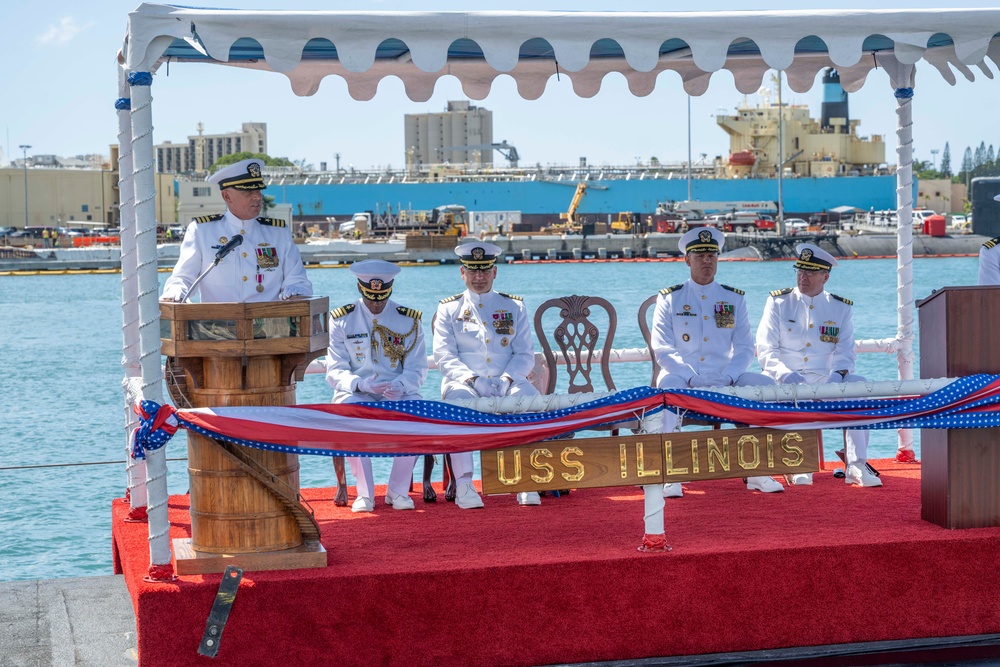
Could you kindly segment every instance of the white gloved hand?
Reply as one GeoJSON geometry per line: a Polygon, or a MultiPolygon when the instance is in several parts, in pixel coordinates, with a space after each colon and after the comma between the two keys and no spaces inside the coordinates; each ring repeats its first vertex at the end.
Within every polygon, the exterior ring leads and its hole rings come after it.
{"type": "Polygon", "coordinates": [[[828,382],[835,383],[842,383],[846,381],[847,374],[841,375],[840,371],[833,371],[829,377],[828,382]]]}
{"type": "Polygon", "coordinates": [[[496,378],[491,381],[492,389],[492,395],[496,397],[503,397],[507,395],[512,383],[510,379],[506,377],[499,377],[501,378],[496,378]]]}
{"type": "Polygon", "coordinates": [[[713,386],[714,382],[713,381],[712,376],[696,374],[687,381],[690,388],[708,387],[713,386]]]}
{"type": "Polygon", "coordinates": [[[480,376],[475,379],[473,387],[479,397],[490,397],[494,394],[492,392],[493,390],[491,382],[488,378],[480,376]]]}
{"type": "Polygon", "coordinates": [[[363,378],[357,383],[357,391],[375,396],[382,396],[391,383],[385,381],[379,382],[376,375],[363,378]]]}
{"type": "Polygon", "coordinates": [[[397,380],[388,384],[388,386],[383,393],[383,397],[389,400],[398,400],[402,398],[406,392],[403,387],[401,382],[397,380]]]}
{"type": "Polygon", "coordinates": [[[802,384],[806,383],[804,376],[797,372],[792,371],[786,375],[782,378],[782,384],[802,384]]]}

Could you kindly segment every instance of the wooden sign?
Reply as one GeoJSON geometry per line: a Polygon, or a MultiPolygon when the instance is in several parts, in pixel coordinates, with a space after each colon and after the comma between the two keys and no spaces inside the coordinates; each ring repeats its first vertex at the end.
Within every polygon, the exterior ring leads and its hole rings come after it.
{"type": "Polygon", "coordinates": [[[819,469],[820,455],[820,430],[783,430],[760,428],[742,428],[678,432],[662,434],[665,460],[664,482],[672,482],[815,472],[819,469]]]}
{"type": "Polygon", "coordinates": [[[820,468],[820,432],[813,430],[781,430],[757,428],[743,428],[607,437],[552,440],[525,445],[481,452],[481,464],[484,493],[490,494],[639,485],[686,481],[813,472],[820,468]]]}
{"type": "Polygon", "coordinates": [[[663,482],[663,450],[660,433],[636,436],[608,437],[552,440],[525,445],[481,452],[481,465],[484,494],[496,494],[517,492],[644,485],[663,482]]]}

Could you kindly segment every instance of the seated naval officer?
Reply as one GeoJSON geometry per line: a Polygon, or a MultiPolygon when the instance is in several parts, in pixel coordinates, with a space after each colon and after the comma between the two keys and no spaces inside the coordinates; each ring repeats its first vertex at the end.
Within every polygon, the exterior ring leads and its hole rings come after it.
{"type": "MultiPolygon", "coordinates": [[[[690,270],[690,277],[686,282],[661,290],[657,299],[652,321],[651,342],[652,352],[661,369],[656,386],[662,389],[678,389],[729,386],[772,385],[775,381],[763,375],[746,371],[755,353],[743,291],[715,281],[719,254],[725,242],[725,235],[714,227],[695,227],[682,235],[678,245],[690,270]]],[[[783,485],[768,476],[754,476],[747,479],[748,489],[769,493],[783,491],[783,485]]],[[[663,410],[663,432],[677,431],[678,417],[673,411],[663,410]]],[[[682,489],[679,483],[664,484],[664,497],[681,497],[682,489]]]]}
{"type": "MultiPolygon", "coordinates": [[[[995,237],[984,243],[980,249],[978,260],[978,285],[1000,285],[1000,237],[995,237]]],[[[1000,202],[1000,195],[996,195],[993,200],[1000,202]]]]}
{"type": "MultiPolygon", "coordinates": [[[[439,303],[434,321],[433,342],[433,356],[442,376],[442,399],[472,399],[481,397],[532,396],[539,393],[527,378],[534,366],[534,350],[529,317],[521,298],[492,290],[497,271],[495,263],[502,250],[494,244],[476,241],[456,246],[455,251],[461,262],[460,274],[467,288],[464,292],[444,299],[439,303]]],[[[463,509],[483,508],[482,499],[472,485],[473,467],[473,452],[451,454],[457,483],[456,504],[463,509]]],[[[537,492],[518,493],[518,502],[522,505],[539,505],[540,498],[537,492]]]]}
{"type": "Polygon", "coordinates": [[[200,274],[213,264],[218,250],[240,234],[243,240],[211,270],[197,286],[202,302],[263,302],[313,295],[312,285],[303,266],[300,254],[283,220],[259,217],[262,205],[261,190],[266,188],[262,175],[263,162],[256,159],[249,159],[222,168],[207,178],[209,183],[218,184],[227,206],[226,213],[199,217],[190,223],[182,241],[179,258],[170,276],[165,282],[161,301],[182,301],[200,274]]]}
{"type": "MultiPolygon", "coordinates": [[[[421,400],[419,390],[426,378],[428,366],[420,312],[397,304],[390,297],[399,267],[384,260],[370,259],[353,263],[350,268],[357,278],[361,297],[355,302],[333,310],[330,317],[326,380],[334,390],[333,403],[352,403],[374,401],[421,400]]],[[[408,494],[416,456],[394,457],[385,499],[386,504],[398,510],[414,509],[414,503],[408,494]]],[[[352,512],[371,512],[374,508],[374,490],[371,457],[349,457],[352,472],[357,480],[357,498],[352,506],[352,512]]]]}
{"type": "MultiPolygon", "coordinates": [[[[852,301],[824,290],[832,268],[838,265],[837,260],[828,252],[811,243],[804,243],[796,245],[796,287],[770,292],[756,336],[758,360],[765,374],[784,384],[864,381],[863,377],[853,374],[855,366],[854,336],[852,318],[852,301]]],[[[846,430],[846,483],[867,487],[881,486],[882,482],[867,464],[868,430],[846,430]]],[[[812,474],[791,475],[791,484],[812,484],[812,474]]]]}

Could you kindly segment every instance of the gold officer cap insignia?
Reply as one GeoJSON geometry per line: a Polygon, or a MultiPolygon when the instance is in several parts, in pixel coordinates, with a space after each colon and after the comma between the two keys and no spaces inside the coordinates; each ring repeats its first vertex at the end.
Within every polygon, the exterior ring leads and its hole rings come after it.
{"type": "Polygon", "coordinates": [[[699,232],[699,242],[704,243],[710,243],[714,240],[710,231],[706,229],[699,232]]]}
{"type": "Polygon", "coordinates": [[[253,162],[248,165],[248,173],[253,177],[257,178],[261,176],[261,170],[259,164],[255,162],[253,162]]]}

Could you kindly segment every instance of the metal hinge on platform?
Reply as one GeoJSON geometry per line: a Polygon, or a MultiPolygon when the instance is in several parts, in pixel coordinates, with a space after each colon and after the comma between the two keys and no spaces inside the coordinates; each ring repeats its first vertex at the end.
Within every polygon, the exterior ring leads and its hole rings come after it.
{"type": "Polygon", "coordinates": [[[216,657],[221,641],[221,636],[237,593],[242,578],[243,570],[234,566],[228,566],[225,570],[214,602],[207,620],[205,631],[198,650],[199,654],[209,657],[216,657]]]}

